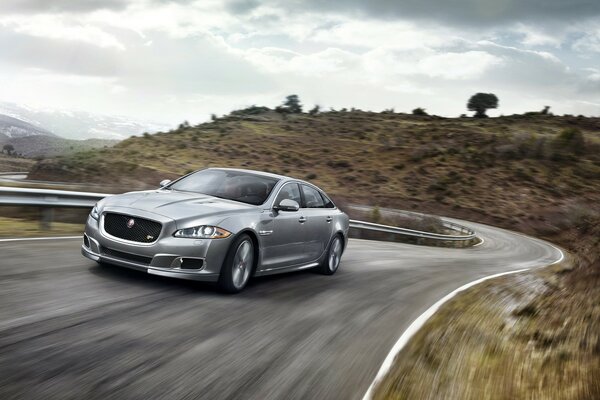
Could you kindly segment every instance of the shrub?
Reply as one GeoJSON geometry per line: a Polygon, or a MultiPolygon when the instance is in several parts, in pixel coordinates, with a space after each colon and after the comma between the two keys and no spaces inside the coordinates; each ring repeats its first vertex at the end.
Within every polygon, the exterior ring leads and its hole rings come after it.
{"type": "MultiPolygon", "coordinates": [[[[265,113],[271,110],[268,107],[252,105],[252,106],[243,109],[231,111],[231,115],[234,116],[256,115],[257,115],[265,113]]],[[[214,117],[213,121],[217,119],[215,118],[214,117]]]]}
{"type": "Polygon", "coordinates": [[[562,131],[553,139],[551,144],[552,150],[551,158],[556,161],[571,160],[575,159],[575,157],[585,153],[586,146],[584,137],[580,130],[573,128],[567,128],[562,131]]]}
{"type": "Polygon", "coordinates": [[[328,160],[327,165],[334,168],[349,168],[351,165],[349,161],[345,160],[339,160],[337,161],[329,161],[328,160]]]}
{"type": "Polygon", "coordinates": [[[412,114],[418,116],[427,116],[428,114],[425,110],[424,108],[419,107],[412,110],[412,114]]]}
{"type": "Polygon", "coordinates": [[[374,223],[380,223],[382,218],[380,210],[378,206],[376,206],[371,210],[370,217],[371,221],[374,223]]]}

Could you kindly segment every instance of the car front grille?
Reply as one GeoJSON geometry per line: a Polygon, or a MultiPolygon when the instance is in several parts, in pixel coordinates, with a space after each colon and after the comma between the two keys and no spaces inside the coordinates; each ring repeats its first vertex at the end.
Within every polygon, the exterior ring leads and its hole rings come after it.
{"type": "Polygon", "coordinates": [[[131,241],[146,243],[151,243],[157,240],[162,228],[161,224],[147,219],[114,213],[107,213],[104,217],[104,230],[109,234],[115,237],[131,241]]]}
{"type": "Polygon", "coordinates": [[[125,260],[143,264],[150,264],[153,258],[128,253],[115,250],[110,248],[102,247],[102,253],[105,255],[125,260]]]}

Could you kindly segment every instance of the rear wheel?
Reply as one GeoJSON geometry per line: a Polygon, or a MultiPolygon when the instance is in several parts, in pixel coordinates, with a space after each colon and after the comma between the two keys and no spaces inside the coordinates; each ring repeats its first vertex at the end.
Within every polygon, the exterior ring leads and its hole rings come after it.
{"type": "Polygon", "coordinates": [[[221,269],[218,284],[220,289],[227,293],[237,293],[244,289],[249,280],[254,264],[254,245],[251,238],[246,234],[241,234],[234,242],[230,248],[221,269]]]}
{"type": "Polygon", "coordinates": [[[333,275],[337,270],[339,266],[341,258],[343,246],[342,239],[340,235],[336,235],[332,240],[329,246],[328,251],[326,257],[321,264],[318,269],[320,273],[327,275],[333,275]]]}

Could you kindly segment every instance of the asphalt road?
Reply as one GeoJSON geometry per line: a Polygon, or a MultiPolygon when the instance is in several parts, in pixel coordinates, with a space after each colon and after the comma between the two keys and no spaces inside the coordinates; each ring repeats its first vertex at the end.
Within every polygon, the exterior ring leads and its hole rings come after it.
{"type": "Polygon", "coordinates": [[[549,244],[505,231],[462,221],[486,240],[482,245],[468,249],[431,248],[392,243],[351,240],[336,276],[322,276],[309,271],[255,279],[243,293],[233,296],[218,294],[212,285],[168,279],[110,266],[99,266],[79,255],[80,240],[0,242],[0,398],[53,399],[325,399],[361,399],[391,348],[407,326],[434,302],[461,285],[487,275],[510,270],[546,265],[560,258],[560,252],[549,244]]]}

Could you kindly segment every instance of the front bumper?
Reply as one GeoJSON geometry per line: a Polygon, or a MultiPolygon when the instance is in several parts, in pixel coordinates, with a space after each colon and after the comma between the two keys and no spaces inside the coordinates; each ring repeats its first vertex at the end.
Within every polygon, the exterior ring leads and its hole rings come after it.
{"type": "Polygon", "coordinates": [[[151,244],[132,242],[113,237],[105,232],[101,227],[102,223],[88,216],[81,252],[83,256],[95,261],[116,265],[156,275],[175,278],[214,282],[218,280],[221,267],[230,245],[232,238],[220,239],[198,239],[176,238],[171,235],[171,228],[168,223],[164,223],[163,231],[157,240],[151,244]],[[189,269],[188,262],[202,267],[189,269]]]}

